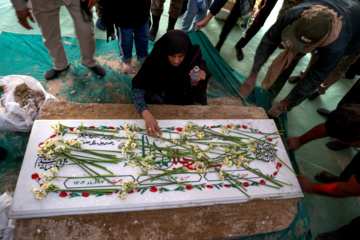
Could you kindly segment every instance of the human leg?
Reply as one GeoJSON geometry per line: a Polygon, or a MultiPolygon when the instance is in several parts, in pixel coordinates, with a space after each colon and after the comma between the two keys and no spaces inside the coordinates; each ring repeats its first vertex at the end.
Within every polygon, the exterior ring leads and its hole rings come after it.
{"type": "Polygon", "coordinates": [[[191,30],[192,29],[194,29],[197,22],[201,21],[206,17],[207,11],[209,8],[211,4],[212,0],[206,0],[206,10],[199,8],[199,9],[195,17],[193,22],[191,30]]]}
{"type": "Polygon", "coordinates": [[[96,65],[95,54],[96,43],[95,42],[94,24],[92,20],[88,21],[89,20],[84,18],[81,12],[80,1],[73,1],[67,8],[70,13],[73,20],[74,21],[75,31],[77,37],[82,58],[82,64],[87,67],[91,68],[96,65]]]}
{"type": "Polygon", "coordinates": [[[133,35],[134,29],[117,27],[118,40],[121,58],[121,60],[123,64],[123,71],[126,75],[126,73],[131,73],[131,74],[135,73],[135,71],[131,64],[132,57],[133,41],[133,35]]]}
{"type": "Polygon", "coordinates": [[[137,56],[137,60],[143,62],[146,58],[148,56],[149,34],[148,21],[145,23],[140,27],[134,30],[134,36],[136,51],[137,56]]]}
{"type": "Polygon", "coordinates": [[[225,22],[219,37],[219,40],[216,46],[215,47],[219,52],[221,48],[228,35],[233,27],[234,27],[240,16],[240,0],[237,0],[234,6],[225,22]]]}
{"type": "Polygon", "coordinates": [[[235,46],[237,54],[237,58],[240,62],[244,57],[243,52],[242,53],[242,48],[246,46],[246,45],[256,34],[264,24],[267,18],[270,14],[277,2],[277,0],[267,0],[262,6],[259,11],[255,19],[247,31],[245,32],[244,33],[243,37],[239,40],[235,46]]]}
{"type": "Polygon", "coordinates": [[[60,7],[64,4],[60,1],[53,1],[49,2],[45,0],[32,0],[32,4],[33,12],[42,34],[44,44],[48,51],[51,58],[53,62],[53,69],[57,71],[61,71],[65,69],[69,66],[64,47],[62,41],[60,28],[59,15],[60,7]]]}
{"type": "Polygon", "coordinates": [[[152,27],[151,25],[149,40],[151,41],[155,41],[159,26],[159,22],[164,9],[163,7],[165,0],[152,0],[151,3],[151,7],[152,23],[152,27]]]}
{"type": "MultiPolygon", "coordinates": [[[[343,61],[334,69],[320,86],[315,90],[318,94],[314,92],[309,98],[313,95],[319,96],[320,95],[325,94],[326,90],[334,84],[341,78],[343,74],[345,74],[351,65],[356,62],[360,55],[360,48],[358,51],[351,55],[343,59],[343,61]]],[[[316,98],[317,97],[309,99],[312,100],[316,98]]]]}
{"type": "Polygon", "coordinates": [[[200,9],[199,8],[197,4],[197,0],[189,0],[188,3],[187,7],[187,11],[185,13],[182,22],[181,30],[185,31],[189,30],[190,27],[194,19],[194,18],[197,14],[200,9]]]}

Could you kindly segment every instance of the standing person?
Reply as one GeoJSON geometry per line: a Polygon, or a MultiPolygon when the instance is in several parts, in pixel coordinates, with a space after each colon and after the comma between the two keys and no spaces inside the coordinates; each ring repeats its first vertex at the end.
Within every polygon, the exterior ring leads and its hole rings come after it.
{"type": "MultiPolygon", "coordinates": [[[[302,136],[287,139],[289,150],[293,149],[296,150],[304,144],[310,141],[327,136],[328,135],[333,137],[344,143],[354,147],[360,147],[360,104],[350,104],[348,105],[342,106],[333,111],[326,122],[317,126],[302,136]],[[306,142],[296,141],[299,138],[306,142]]],[[[326,171],[319,172],[314,177],[321,184],[316,184],[307,178],[302,176],[298,176],[299,183],[303,191],[312,194],[317,194],[335,197],[343,197],[360,196],[360,152],[358,152],[347,167],[343,170],[339,176],[334,175],[326,171]]],[[[314,239],[321,240],[347,240],[358,239],[358,230],[360,223],[360,217],[357,217],[348,224],[334,231],[325,233],[319,235],[314,239]]]]}
{"type": "MultiPolygon", "coordinates": [[[[246,46],[248,42],[252,39],[261,28],[264,24],[267,18],[276,4],[278,0],[262,0],[259,11],[250,27],[243,33],[243,37],[237,42],[235,46],[236,50],[236,56],[239,61],[243,60],[244,56],[242,49],[246,46]]],[[[235,25],[238,20],[240,12],[241,0],[237,0],[235,5],[233,9],[225,22],[224,26],[221,32],[216,48],[219,52],[227,36],[235,25]]],[[[214,16],[219,12],[222,7],[226,4],[227,0],[215,0],[210,9],[210,13],[201,21],[196,24],[195,29],[197,30],[201,29],[206,26],[212,18],[214,16]]]]}
{"type": "Polygon", "coordinates": [[[136,76],[132,79],[132,99],[135,105],[137,112],[144,118],[146,129],[149,135],[156,137],[159,133],[161,136],[161,131],[154,116],[150,112],[147,104],[163,104],[186,105],[191,105],[197,103],[203,105],[207,104],[206,90],[211,73],[202,57],[201,48],[197,45],[193,45],[190,40],[187,34],[180,30],[171,30],[160,38],[155,44],[151,53],[147,58],[136,76]],[[190,80],[191,73],[195,66],[198,66],[200,70],[200,75],[196,82],[190,80]]]}
{"type": "MultiPolygon", "coordinates": [[[[152,26],[150,32],[150,38],[149,36],[150,41],[155,41],[156,36],[158,31],[160,19],[164,9],[163,5],[164,5],[165,0],[152,0],[151,6],[152,20],[152,26]]],[[[167,31],[173,30],[177,20],[177,18],[180,16],[182,4],[184,0],[171,0],[170,3],[169,13],[169,17],[167,31]]]]}
{"type": "Polygon", "coordinates": [[[132,58],[133,42],[135,42],[136,53],[138,62],[143,62],[148,55],[149,35],[149,24],[151,0],[133,0],[129,1],[103,1],[103,17],[107,30],[107,37],[109,38],[114,32],[114,24],[117,30],[118,39],[121,58],[123,71],[125,73],[135,74],[135,70],[132,64],[132,58]],[[136,11],[129,11],[129,9],[136,9],[136,11]]]}
{"type": "Polygon", "coordinates": [[[317,50],[319,58],[313,64],[302,80],[288,95],[286,98],[277,103],[269,110],[268,114],[274,117],[278,117],[283,111],[291,109],[300,103],[320,85],[336,67],[343,56],[349,56],[354,50],[360,48],[360,22],[358,18],[360,14],[360,2],[351,0],[334,1],[326,0],[309,0],[294,7],[289,10],[277,20],[264,36],[256,52],[252,71],[240,88],[240,94],[246,98],[250,92],[254,89],[258,72],[263,65],[278,46],[282,42],[286,48],[273,62],[268,71],[262,83],[262,88],[270,88],[281,73],[299,56],[317,50]]]}
{"type": "MultiPolygon", "coordinates": [[[[97,2],[97,0],[54,0],[50,1],[46,0],[31,0],[33,13],[41,30],[44,44],[48,51],[53,62],[53,67],[45,73],[45,79],[50,80],[55,78],[62,72],[69,68],[69,64],[61,38],[59,15],[61,6],[66,6],[74,22],[76,35],[78,40],[82,59],[82,64],[90,69],[96,74],[102,77],[106,75],[105,69],[98,65],[95,59],[95,49],[94,24],[92,18],[92,8],[97,2]]],[[[11,0],[14,6],[20,24],[27,29],[32,29],[28,22],[28,17],[33,23],[34,21],[25,0],[11,0]]]]}
{"type": "Polygon", "coordinates": [[[189,30],[190,26],[192,25],[191,29],[195,27],[196,23],[204,19],[212,1],[213,0],[203,0],[199,2],[198,0],[190,0],[188,1],[187,10],[183,18],[181,29],[185,31],[189,30]]]}

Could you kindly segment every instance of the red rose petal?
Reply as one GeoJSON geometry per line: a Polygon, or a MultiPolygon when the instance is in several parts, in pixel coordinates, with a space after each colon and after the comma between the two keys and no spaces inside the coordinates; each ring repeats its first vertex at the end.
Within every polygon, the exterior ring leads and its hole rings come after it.
{"type": "Polygon", "coordinates": [[[232,187],[230,185],[226,184],[224,184],[224,187],[228,188],[232,187]]]}
{"type": "Polygon", "coordinates": [[[159,190],[155,187],[151,187],[150,190],[152,192],[157,192],[159,190]]]}
{"type": "Polygon", "coordinates": [[[89,197],[90,195],[90,193],[82,193],[82,197],[89,197]]]}
{"type": "Polygon", "coordinates": [[[36,173],[35,173],[31,175],[31,178],[34,179],[38,179],[39,177],[40,176],[36,173]]]}
{"type": "Polygon", "coordinates": [[[60,192],[59,196],[62,197],[67,197],[68,196],[67,192],[62,192],[64,191],[60,192]]]}
{"type": "Polygon", "coordinates": [[[249,183],[248,182],[244,182],[243,186],[244,184],[244,187],[248,187],[249,185],[249,183]]]}

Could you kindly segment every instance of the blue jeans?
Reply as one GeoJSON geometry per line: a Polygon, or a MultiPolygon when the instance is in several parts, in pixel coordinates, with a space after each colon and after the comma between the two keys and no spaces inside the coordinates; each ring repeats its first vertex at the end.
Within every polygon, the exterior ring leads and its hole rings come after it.
{"type": "Polygon", "coordinates": [[[138,60],[143,62],[148,55],[149,33],[149,21],[147,21],[138,28],[125,28],[117,27],[117,33],[118,39],[121,58],[122,62],[127,62],[131,61],[132,57],[133,43],[135,40],[135,44],[137,59],[138,60]]]}
{"type": "MultiPolygon", "coordinates": [[[[206,11],[202,10],[198,7],[198,1],[196,0],[189,0],[187,7],[187,10],[184,15],[181,28],[184,32],[185,31],[189,30],[191,24],[192,24],[192,28],[194,28],[197,22],[198,22],[204,19],[207,13],[207,10],[206,11]]],[[[203,0],[206,1],[206,9],[210,9],[209,8],[212,0],[203,0]]]]}

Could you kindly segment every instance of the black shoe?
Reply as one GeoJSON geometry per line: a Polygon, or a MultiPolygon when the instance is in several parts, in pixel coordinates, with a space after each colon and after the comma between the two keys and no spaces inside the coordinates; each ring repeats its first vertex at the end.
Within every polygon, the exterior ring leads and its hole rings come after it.
{"type": "Polygon", "coordinates": [[[159,26],[159,23],[161,16],[158,16],[152,15],[152,26],[150,30],[149,36],[149,40],[151,41],[155,41],[159,26]]]}
{"type": "Polygon", "coordinates": [[[244,55],[242,49],[242,48],[235,46],[236,52],[236,56],[238,61],[242,61],[244,59],[244,55]]]}
{"type": "Polygon", "coordinates": [[[103,77],[107,74],[106,73],[105,69],[100,66],[100,65],[97,64],[93,67],[88,69],[91,69],[93,72],[101,77],[103,77]]]}
{"type": "Polygon", "coordinates": [[[169,17],[167,30],[166,30],[167,32],[174,29],[177,19],[178,18],[175,18],[169,17]]]}
{"type": "Polygon", "coordinates": [[[326,146],[330,149],[334,151],[339,151],[350,147],[349,145],[345,144],[342,143],[337,140],[332,140],[327,142],[326,141],[326,146]]]}
{"type": "Polygon", "coordinates": [[[289,76],[288,82],[291,83],[296,83],[300,81],[301,80],[300,76],[291,76],[290,78],[289,76]]]}
{"type": "Polygon", "coordinates": [[[4,160],[6,158],[7,154],[7,153],[6,149],[5,149],[1,147],[0,148],[0,160],[4,160]]]}
{"type": "Polygon", "coordinates": [[[330,116],[331,112],[330,110],[323,108],[319,108],[317,109],[317,113],[318,113],[322,116],[326,117],[327,118],[330,116]]]}
{"type": "Polygon", "coordinates": [[[308,100],[312,101],[313,100],[317,98],[320,94],[316,91],[313,92],[313,93],[309,95],[308,100]]]}
{"type": "Polygon", "coordinates": [[[316,240],[344,240],[344,239],[339,233],[336,229],[335,231],[328,232],[320,234],[314,239],[316,240]]]}
{"type": "Polygon", "coordinates": [[[70,65],[67,65],[69,66],[62,70],[56,70],[52,68],[53,69],[48,70],[45,74],[45,79],[47,80],[51,80],[55,78],[62,72],[68,69],[70,65]]]}
{"type": "Polygon", "coordinates": [[[215,47],[216,48],[219,53],[220,51],[220,50],[224,42],[225,41],[219,40],[215,47]]]}
{"type": "Polygon", "coordinates": [[[338,176],[336,176],[326,171],[323,171],[318,173],[314,176],[314,180],[315,179],[320,182],[325,183],[329,183],[336,182],[340,181],[340,177],[338,176]]]}

